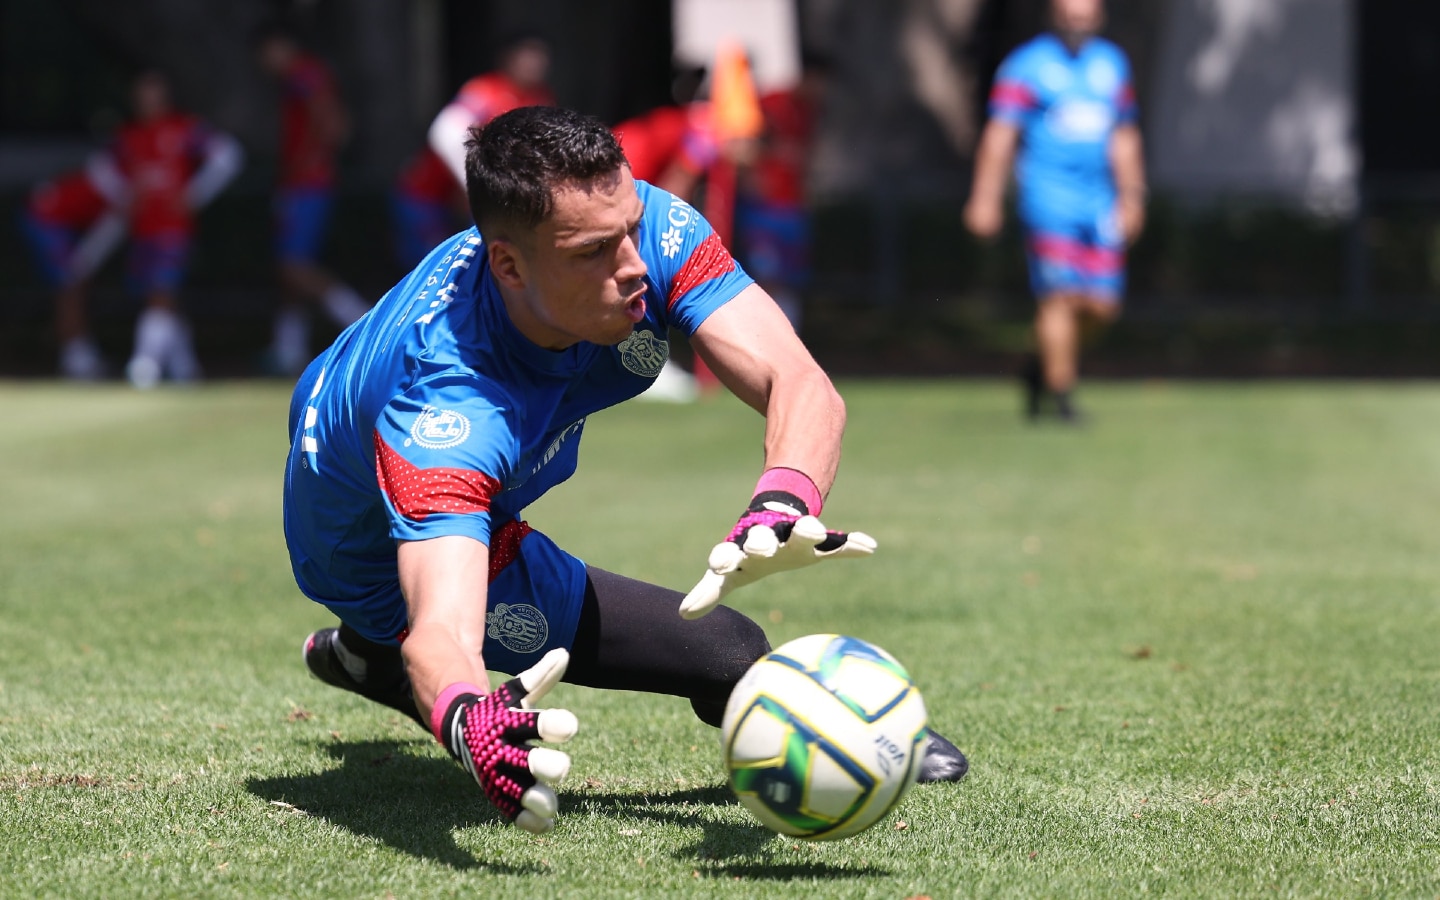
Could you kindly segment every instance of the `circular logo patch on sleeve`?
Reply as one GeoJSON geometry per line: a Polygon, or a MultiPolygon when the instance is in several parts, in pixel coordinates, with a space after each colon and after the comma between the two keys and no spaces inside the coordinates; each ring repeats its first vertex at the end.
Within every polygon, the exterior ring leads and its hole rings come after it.
{"type": "Polygon", "coordinates": [[[411,437],[414,443],[429,449],[445,449],[459,445],[469,437],[471,426],[469,419],[457,412],[433,407],[426,407],[417,417],[411,429],[411,437]]]}

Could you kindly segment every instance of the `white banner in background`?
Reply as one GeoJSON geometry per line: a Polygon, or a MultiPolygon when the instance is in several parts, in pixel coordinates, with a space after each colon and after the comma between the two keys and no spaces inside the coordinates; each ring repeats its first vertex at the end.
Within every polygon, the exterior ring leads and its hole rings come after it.
{"type": "Polygon", "coordinates": [[[1187,192],[1254,191],[1290,196],[1321,212],[1342,213],[1353,207],[1360,164],[1353,79],[1355,33],[1350,0],[1172,0],[1144,119],[1154,184],[1187,192]]]}
{"type": "Polygon", "coordinates": [[[800,71],[799,49],[800,43],[794,0],[673,0],[674,55],[679,62],[713,68],[716,51],[721,42],[727,39],[737,41],[751,56],[752,73],[758,90],[764,92],[790,87],[798,80],[800,71]]]}

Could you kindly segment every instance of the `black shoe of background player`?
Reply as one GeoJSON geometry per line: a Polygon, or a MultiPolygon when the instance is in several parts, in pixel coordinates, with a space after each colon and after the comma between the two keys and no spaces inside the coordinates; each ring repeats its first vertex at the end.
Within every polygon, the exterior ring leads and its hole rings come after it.
{"type": "Polygon", "coordinates": [[[313,633],[307,638],[303,653],[305,662],[311,673],[319,680],[334,687],[352,692],[406,714],[428,732],[429,727],[419,714],[398,648],[372,643],[354,634],[348,635],[346,643],[342,645],[337,628],[326,628],[313,633]]]}
{"type": "Polygon", "coordinates": [[[1020,375],[1024,390],[1025,402],[1025,417],[1032,422],[1038,419],[1041,415],[1045,389],[1042,363],[1038,354],[1030,354],[1024,360],[1020,375]]]}
{"type": "Polygon", "coordinates": [[[1070,392],[1066,391],[1055,394],[1057,418],[1063,423],[1077,426],[1086,424],[1086,417],[1076,405],[1070,392]]]}
{"type": "Polygon", "coordinates": [[[952,782],[961,780],[968,771],[968,761],[964,754],[949,741],[934,731],[927,729],[927,735],[917,783],[952,782]]]}

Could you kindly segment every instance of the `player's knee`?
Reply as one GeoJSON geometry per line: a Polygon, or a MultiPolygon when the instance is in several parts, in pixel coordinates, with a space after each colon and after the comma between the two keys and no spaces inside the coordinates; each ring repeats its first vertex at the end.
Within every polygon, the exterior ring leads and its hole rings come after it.
{"type": "Polygon", "coordinates": [[[716,619],[712,626],[715,655],[709,675],[709,689],[702,694],[691,698],[692,707],[698,719],[717,728],[721,723],[726,702],[735,685],[758,659],[771,649],[763,628],[751,619],[723,605],[710,614],[706,619],[716,619]]]}

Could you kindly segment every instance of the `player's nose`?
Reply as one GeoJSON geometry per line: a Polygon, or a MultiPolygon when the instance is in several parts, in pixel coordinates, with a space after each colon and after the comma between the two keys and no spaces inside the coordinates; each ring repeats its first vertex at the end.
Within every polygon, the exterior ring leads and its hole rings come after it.
{"type": "Polygon", "coordinates": [[[617,260],[616,280],[623,282],[631,282],[641,280],[648,272],[648,267],[641,256],[637,244],[632,236],[627,235],[620,245],[617,260]]]}

